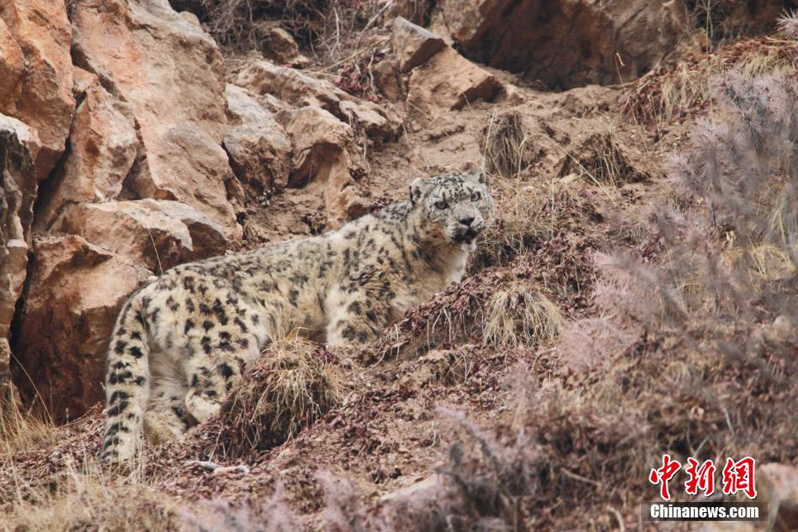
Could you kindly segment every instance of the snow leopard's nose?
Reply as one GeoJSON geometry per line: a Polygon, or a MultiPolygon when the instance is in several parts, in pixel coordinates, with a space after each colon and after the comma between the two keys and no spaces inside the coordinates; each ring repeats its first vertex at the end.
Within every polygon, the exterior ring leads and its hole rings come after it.
{"type": "Polygon", "coordinates": [[[467,227],[471,227],[472,223],[474,222],[475,218],[474,216],[467,216],[459,218],[459,222],[467,227]]]}

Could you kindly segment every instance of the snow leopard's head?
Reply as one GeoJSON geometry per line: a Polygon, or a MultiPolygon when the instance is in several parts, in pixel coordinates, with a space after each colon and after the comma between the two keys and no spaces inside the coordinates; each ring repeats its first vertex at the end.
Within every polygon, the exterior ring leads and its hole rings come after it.
{"type": "Polygon", "coordinates": [[[432,236],[439,236],[450,243],[471,245],[476,238],[493,219],[494,203],[487,185],[487,177],[482,167],[467,172],[447,174],[425,179],[420,178],[413,181],[410,186],[410,196],[411,208],[418,210],[424,222],[425,229],[432,236]]]}

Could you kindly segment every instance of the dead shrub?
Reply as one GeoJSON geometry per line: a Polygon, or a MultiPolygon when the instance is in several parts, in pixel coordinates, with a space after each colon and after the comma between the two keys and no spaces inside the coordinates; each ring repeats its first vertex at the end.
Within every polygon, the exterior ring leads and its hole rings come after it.
{"type": "Polygon", "coordinates": [[[712,78],[726,74],[733,69],[748,77],[781,73],[794,77],[798,63],[798,43],[765,38],[739,41],[725,45],[714,51],[688,57],[673,65],[657,67],[632,84],[622,100],[621,105],[625,112],[641,124],[665,125],[675,120],[691,119],[709,113],[712,96],[712,78]]]}
{"type": "Polygon", "coordinates": [[[537,481],[542,464],[540,455],[528,439],[525,430],[518,431],[509,440],[499,441],[491,433],[476,426],[463,413],[444,409],[438,409],[444,420],[449,426],[453,443],[448,449],[446,462],[436,469],[443,477],[443,489],[451,492],[442,498],[459,501],[459,505],[448,503],[440,514],[447,514],[448,523],[460,523],[455,528],[465,530],[525,530],[526,517],[521,500],[534,494],[539,485],[537,481]]]}
{"type": "Polygon", "coordinates": [[[647,177],[629,162],[630,158],[624,153],[623,147],[619,145],[612,132],[591,134],[569,153],[564,158],[558,174],[561,178],[574,174],[596,185],[617,187],[626,183],[644,180],[647,177]]]}
{"type": "Polygon", "coordinates": [[[327,0],[260,0],[253,2],[242,0],[198,0],[199,9],[191,9],[207,26],[214,39],[222,45],[233,49],[246,50],[258,48],[259,22],[269,19],[279,20],[284,27],[306,44],[313,41],[323,28],[323,13],[327,0]]]}
{"type": "Polygon", "coordinates": [[[360,47],[359,33],[370,23],[375,24],[374,18],[384,13],[384,4],[377,0],[259,0],[254,2],[246,0],[200,0],[202,8],[197,14],[207,25],[214,38],[222,45],[239,50],[259,49],[261,37],[260,33],[263,21],[276,21],[298,39],[300,46],[306,46],[325,63],[331,64],[349,56],[360,47]]]}
{"type": "Polygon", "coordinates": [[[613,354],[621,352],[635,341],[635,336],[632,332],[605,318],[587,318],[566,323],[557,347],[564,368],[576,374],[593,370],[602,364],[610,362],[613,354]]]}
{"type": "Polygon", "coordinates": [[[321,472],[317,477],[324,489],[326,496],[326,503],[321,515],[325,530],[332,532],[364,532],[375,530],[376,520],[374,516],[370,515],[362,500],[362,495],[347,479],[335,477],[327,472],[321,472]]]}
{"type": "Polygon", "coordinates": [[[325,487],[327,503],[321,517],[326,529],[335,532],[355,532],[375,530],[423,530],[433,532],[460,530],[465,532],[493,530],[526,530],[526,509],[520,502],[541,487],[536,478],[541,469],[540,456],[520,432],[509,438],[498,438],[492,431],[480,428],[459,412],[441,408],[438,412],[451,442],[439,466],[435,467],[435,474],[423,481],[383,497],[376,509],[371,509],[363,504],[363,495],[348,481],[324,473],[319,477],[325,487]]]}
{"type": "Polygon", "coordinates": [[[425,27],[429,25],[430,20],[435,4],[435,0],[394,0],[391,13],[405,18],[415,24],[425,27]]]}
{"type": "Polygon", "coordinates": [[[790,5],[789,1],[782,0],[761,2],[751,1],[742,2],[738,0],[688,0],[685,7],[694,20],[695,26],[704,30],[711,42],[719,42],[740,37],[746,35],[752,35],[771,29],[779,12],[790,5]]]}
{"type": "Polygon", "coordinates": [[[380,98],[378,96],[379,92],[375,83],[375,78],[374,67],[385,58],[385,49],[376,49],[368,53],[361,54],[356,58],[343,64],[333,82],[336,86],[352,95],[375,102],[380,98]]]}
{"type": "Polygon", "coordinates": [[[322,345],[296,338],[288,338],[271,343],[247,372],[246,376],[224,404],[220,417],[222,427],[219,439],[224,455],[230,457],[241,456],[256,450],[268,449],[284,442],[340,404],[344,395],[344,387],[339,360],[322,345]]]}

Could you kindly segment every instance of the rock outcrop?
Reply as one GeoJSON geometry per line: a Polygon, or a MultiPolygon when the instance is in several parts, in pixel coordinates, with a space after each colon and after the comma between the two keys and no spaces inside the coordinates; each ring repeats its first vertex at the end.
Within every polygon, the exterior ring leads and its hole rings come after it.
{"type": "Polygon", "coordinates": [[[229,157],[231,167],[240,182],[250,187],[255,196],[265,195],[269,196],[277,189],[286,186],[291,166],[291,143],[282,127],[275,119],[273,113],[263,107],[243,89],[234,85],[228,85],[225,92],[228,110],[228,117],[231,127],[224,136],[223,145],[229,157]]]}
{"type": "Polygon", "coordinates": [[[231,129],[225,139],[225,145],[238,176],[245,181],[251,181],[245,175],[254,173],[249,169],[254,165],[242,164],[238,161],[257,160],[269,167],[265,175],[274,175],[274,169],[283,170],[282,153],[290,156],[289,173],[285,182],[288,187],[319,189],[324,201],[329,227],[335,227],[368,211],[369,202],[358,184],[358,178],[363,175],[364,167],[361,144],[379,145],[398,136],[402,124],[391,108],[381,108],[370,102],[360,100],[325,81],[313,78],[293,69],[278,66],[266,61],[257,61],[242,69],[236,78],[236,88],[228,89],[229,113],[245,124],[231,129]],[[263,117],[264,108],[259,111],[243,96],[241,86],[260,100],[269,99],[268,105],[280,110],[273,115],[282,128],[271,127],[272,116],[263,117]],[[290,151],[283,150],[280,136],[284,130],[291,144],[290,151]],[[259,121],[262,127],[253,127],[259,121]],[[262,140],[268,134],[270,138],[262,140]]]}
{"type": "Polygon", "coordinates": [[[66,207],[51,228],[50,234],[72,234],[81,236],[90,243],[142,264],[154,273],[159,273],[182,263],[224,254],[226,241],[223,229],[188,205],[172,201],[145,199],[147,200],[73,204],[66,207]]]}
{"type": "Polygon", "coordinates": [[[227,199],[225,182],[233,177],[221,143],[227,129],[224,93],[224,69],[217,45],[201,28],[172,10],[166,0],[76,0],[72,6],[74,34],[73,53],[79,66],[97,75],[103,87],[130,106],[145,157],[140,157],[135,172],[130,178],[130,187],[140,197],[181,201],[190,205],[224,227],[230,237],[241,236],[233,210],[227,199]]]}
{"type": "Polygon", "coordinates": [[[129,295],[150,276],[150,272],[136,262],[89,243],[78,235],[38,238],[34,245],[34,258],[24,304],[21,310],[19,336],[13,347],[32,382],[20,379],[20,387],[31,397],[38,395],[56,418],[62,420],[80,415],[90,406],[102,399],[103,368],[108,340],[119,309],[129,295]]]}
{"type": "Polygon", "coordinates": [[[441,37],[401,17],[396,17],[393,23],[393,51],[398,61],[401,71],[406,72],[423,63],[447,46],[441,37]]]}
{"type": "Polygon", "coordinates": [[[268,58],[280,64],[298,67],[306,65],[310,60],[300,53],[299,47],[292,35],[278,24],[269,21],[265,21],[256,25],[255,34],[261,53],[268,58]]]}
{"type": "Polygon", "coordinates": [[[368,204],[352,175],[352,169],[357,167],[351,157],[357,152],[354,146],[354,134],[351,128],[328,112],[316,106],[308,106],[285,113],[282,117],[287,131],[293,140],[295,149],[294,168],[289,185],[297,187],[310,186],[322,186],[328,218],[331,226],[338,226],[367,212],[368,204]]]}
{"type": "MultiPolygon", "coordinates": [[[[441,113],[461,109],[465,106],[479,100],[491,101],[503,92],[504,87],[492,74],[462,56],[452,48],[439,36],[402,18],[397,18],[393,25],[393,47],[400,73],[399,86],[405,87],[411,116],[423,122],[431,120],[441,113]]],[[[391,86],[389,79],[384,79],[391,73],[382,72],[381,86],[391,86]]]]}
{"type": "MultiPolygon", "coordinates": [[[[243,178],[250,179],[264,167],[263,137],[278,145],[283,168],[258,179],[271,183],[279,177],[287,181],[290,141],[264,132],[231,131],[227,121],[223,63],[216,45],[194,19],[176,14],[165,0],[76,0],[70,3],[71,27],[64,4],[22,0],[0,6],[0,114],[0,161],[3,170],[0,205],[0,384],[8,394],[10,346],[20,364],[17,381],[30,398],[39,395],[58,418],[79,415],[100,398],[106,343],[119,308],[132,291],[153,274],[178,264],[224,253],[229,240],[242,234],[227,193],[235,178],[222,143],[227,134],[233,153],[249,155],[241,164],[243,178]],[[14,324],[14,345],[8,346],[12,320],[14,324]],[[255,149],[235,149],[252,140],[255,149]]],[[[237,108],[238,127],[248,127],[262,119],[237,108]]]]}
{"type": "Polygon", "coordinates": [[[131,110],[129,105],[115,98],[103,88],[95,78],[82,95],[82,101],[76,110],[69,139],[70,149],[63,166],[43,187],[37,211],[37,227],[45,228],[52,222],[56,214],[66,203],[107,201],[118,197],[122,191],[124,181],[130,172],[138,155],[139,143],[131,110]]]}
{"type": "Polygon", "coordinates": [[[243,69],[236,78],[236,84],[260,95],[269,94],[294,107],[316,106],[326,110],[340,120],[362,130],[371,142],[382,142],[394,138],[399,134],[401,122],[396,114],[387,108],[381,108],[373,103],[360,100],[338,88],[329,82],[311,77],[294,69],[278,66],[266,61],[257,61],[243,69]]]}
{"type": "Polygon", "coordinates": [[[10,397],[12,393],[10,371],[11,353],[8,338],[17,302],[22,292],[26,274],[34,202],[37,186],[35,162],[39,147],[35,132],[16,119],[0,115],[0,402],[10,397]]]}
{"type": "Polygon", "coordinates": [[[590,0],[565,0],[554,2],[535,0],[446,0],[438,3],[431,27],[446,32],[460,47],[466,57],[493,67],[524,73],[528,78],[537,79],[554,88],[569,88],[593,83],[612,84],[638,77],[648,71],[672,50],[687,27],[685,4],[679,0],[621,0],[607,3],[590,0]]]}
{"type": "Polygon", "coordinates": [[[447,47],[412,71],[408,83],[408,102],[414,109],[427,117],[432,117],[439,111],[458,110],[471,103],[481,100],[490,101],[498,95],[503,87],[493,75],[464,58],[451,48],[447,47]]]}
{"type": "MultiPolygon", "coordinates": [[[[7,384],[13,371],[29,398],[38,394],[59,419],[79,415],[101,398],[102,369],[109,334],[121,303],[147,278],[179,264],[220,254],[242,245],[242,223],[267,214],[272,197],[284,188],[301,188],[303,210],[296,218],[313,231],[336,227],[369,211],[376,204],[364,182],[368,153],[398,138],[404,125],[393,107],[363,100],[326,81],[266,60],[255,60],[229,76],[228,85],[219,48],[191,13],[176,13],[166,0],[73,0],[68,5],[38,0],[21,0],[0,6],[0,162],[3,170],[0,194],[0,386],[7,384]],[[11,347],[20,367],[9,367],[11,347]]],[[[443,38],[404,19],[394,21],[394,57],[388,56],[380,68],[384,79],[393,85],[396,101],[404,100],[423,121],[499,95],[504,88],[494,75],[460,55],[443,38]]],[[[272,23],[258,28],[268,39],[269,52],[281,65],[304,62],[292,37],[272,23]]]]}
{"type": "Polygon", "coordinates": [[[72,92],[72,64],[70,54],[71,32],[65,3],[45,0],[16,0],[0,3],[0,113],[19,119],[35,131],[39,139],[41,149],[35,155],[36,174],[40,180],[46,179],[58,161],[65,148],[65,142],[69,133],[75,102],[72,92]]]}

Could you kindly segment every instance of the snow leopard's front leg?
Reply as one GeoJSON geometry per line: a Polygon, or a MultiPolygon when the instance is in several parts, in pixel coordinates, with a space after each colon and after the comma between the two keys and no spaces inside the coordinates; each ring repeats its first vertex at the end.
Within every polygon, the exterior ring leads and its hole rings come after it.
{"type": "Polygon", "coordinates": [[[390,291],[387,287],[371,288],[364,286],[349,287],[335,286],[328,296],[326,305],[328,321],[326,335],[328,345],[339,346],[362,345],[374,340],[390,322],[390,291]]]}

